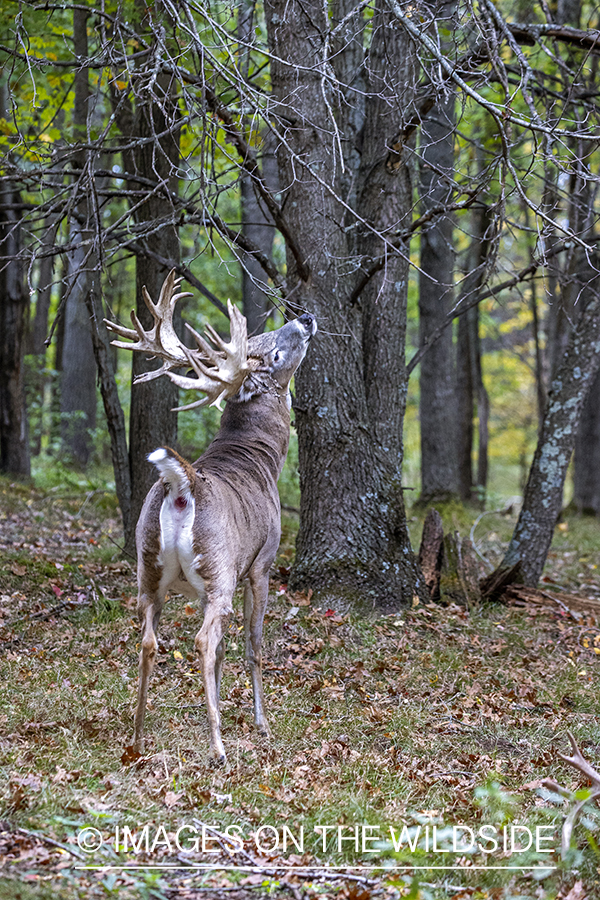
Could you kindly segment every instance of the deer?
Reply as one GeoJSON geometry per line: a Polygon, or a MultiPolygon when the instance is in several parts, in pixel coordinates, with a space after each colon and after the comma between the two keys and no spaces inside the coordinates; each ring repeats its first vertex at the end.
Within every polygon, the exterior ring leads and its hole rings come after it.
{"type": "Polygon", "coordinates": [[[262,636],[269,589],[269,573],[280,544],[281,516],[277,482],[287,456],[290,434],[291,380],[317,330],[317,320],[308,312],[270,332],[248,338],[246,318],[229,300],[230,340],[226,343],[208,323],[205,331],[211,343],[187,325],[197,347],[190,349],[179,339],[172,322],[176,301],[191,294],[179,290],[181,280],[173,269],[164,281],[158,301],[154,303],[144,287],[143,297],[155,323],[146,332],[133,310],[131,314],[133,329],[105,320],[108,329],[127,341],[112,341],[117,346],[163,359],[162,367],[136,377],[137,383],[167,375],[178,387],[202,391],[203,397],[177,410],[225,403],[218,432],[209,447],[193,464],[168,447],[159,448],[147,456],[160,475],[145,499],[136,528],[138,612],[141,629],[138,694],[134,722],[133,751],[139,755],[144,753],[144,721],[150,678],[156,661],[158,624],[168,591],[202,601],[203,621],[194,643],[200,659],[210,737],[209,758],[212,765],[227,765],[221,730],[219,699],[227,626],[233,611],[233,598],[238,582],[243,582],[243,611],[246,663],[252,676],[254,725],[260,735],[269,736],[262,679],[262,636]],[[191,377],[173,370],[192,369],[191,377]]]}

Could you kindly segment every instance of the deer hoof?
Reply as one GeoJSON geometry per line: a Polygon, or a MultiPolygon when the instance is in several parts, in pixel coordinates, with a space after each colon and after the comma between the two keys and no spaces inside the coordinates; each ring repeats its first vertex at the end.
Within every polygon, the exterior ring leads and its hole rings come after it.
{"type": "Polygon", "coordinates": [[[212,756],[209,760],[209,766],[212,768],[219,768],[227,766],[227,759],[224,753],[218,756],[212,756]]]}

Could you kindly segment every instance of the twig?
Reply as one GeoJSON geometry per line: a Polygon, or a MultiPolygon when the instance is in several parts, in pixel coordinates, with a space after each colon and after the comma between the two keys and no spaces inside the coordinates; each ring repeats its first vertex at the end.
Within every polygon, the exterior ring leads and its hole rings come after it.
{"type": "Polygon", "coordinates": [[[42,834],[20,827],[16,829],[17,833],[23,834],[23,835],[35,838],[49,845],[60,849],[81,860],[85,860],[86,858],[83,854],[76,850],[71,846],[55,840],[42,834]]]}

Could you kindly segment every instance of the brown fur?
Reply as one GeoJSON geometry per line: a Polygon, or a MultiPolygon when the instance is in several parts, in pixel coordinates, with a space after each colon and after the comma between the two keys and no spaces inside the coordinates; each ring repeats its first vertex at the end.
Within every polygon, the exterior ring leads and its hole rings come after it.
{"type": "MultiPolygon", "coordinates": [[[[289,382],[304,355],[308,341],[316,329],[313,319],[309,315],[272,333],[251,339],[249,353],[261,360],[239,392],[239,397],[228,400],[218,433],[207,451],[192,465],[168,447],[167,453],[177,460],[194,496],[195,510],[192,530],[194,563],[181,562],[180,550],[169,549],[169,566],[188,565],[186,572],[172,574],[161,555],[161,508],[167,497],[164,481],[158,481],[147,496],[136,531],[138,551],[138,611],[142,628],[138,698],[135,720],[134,746],[141,753],[143,746],[143,725],[149,681],[156,655],[156,634],[166,591],[172,589],[193,597],[201,578],[205,592],[204,621],[194,643],[202,661],[202,671],[210,733],[211,757],[215,762],[225,762],[225,751],[221,737],[218,699],[224,653],[224,636],[232,609],[233,594],[238,581],[245,580],[244,619],[246,638],[246,659],[252,676],[255,724],[260,733],[268,734],[262,679],[262,630],[268,595],[269,570],[275,558],[280,538],[280,507],[277,483],[288,450],[290,421],[288,398],[289,382]]],[[[185,506],[178,515],[166,507],[167,524],[170,536],[184,534],[185,506]]]]}

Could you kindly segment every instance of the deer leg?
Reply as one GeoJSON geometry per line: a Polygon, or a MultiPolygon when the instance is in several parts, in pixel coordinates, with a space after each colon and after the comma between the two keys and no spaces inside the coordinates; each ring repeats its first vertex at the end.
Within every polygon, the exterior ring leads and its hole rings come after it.
{"type": "Polygon", "coordinates": [[[141,650],[139,660],[139,675],[137,705],[135,713],[133,747],[138,752],[143,754],[144,744],[144,719],[148,694],[149,681],[155,662],[158,645],[156,635],[162,609],[163,601],[158,595],[153,598],[144,593],[138,597],[138,613],[142,627],[141,650]]]}
{"type": "Polygon", "coordinates": [[[219,697],[221,670],[224,653],[223,638],[229,616],[232,612],[231,600],[227,603],[211,603],[209,598],[206,605],[204,622],[195,639],[195,646],[201,658],[202,674],[210,733],[210,757],[213,764],[221,765],[226,763],[226,755],[220,732],[219,697]]]}
{"type": "Polygon", "coordinates": [[[220,692],[222,672],[223,664],[225,656],[225,639],[223,636],[216,649],[215,674],[215,682],[217,699],[220,697],[220,692]]]}
{"type": "Polygon", "coordinates": [[[262,653],[261,648],[264,618],[268,597],[268,570],[267,573],[251,574],[245,585],[244,596],[245,659],[251,675],[254,703],[254,722],[259,733],[268,736],[270,732],[265,711],[265,703],[262,679],[262,653]]]}

